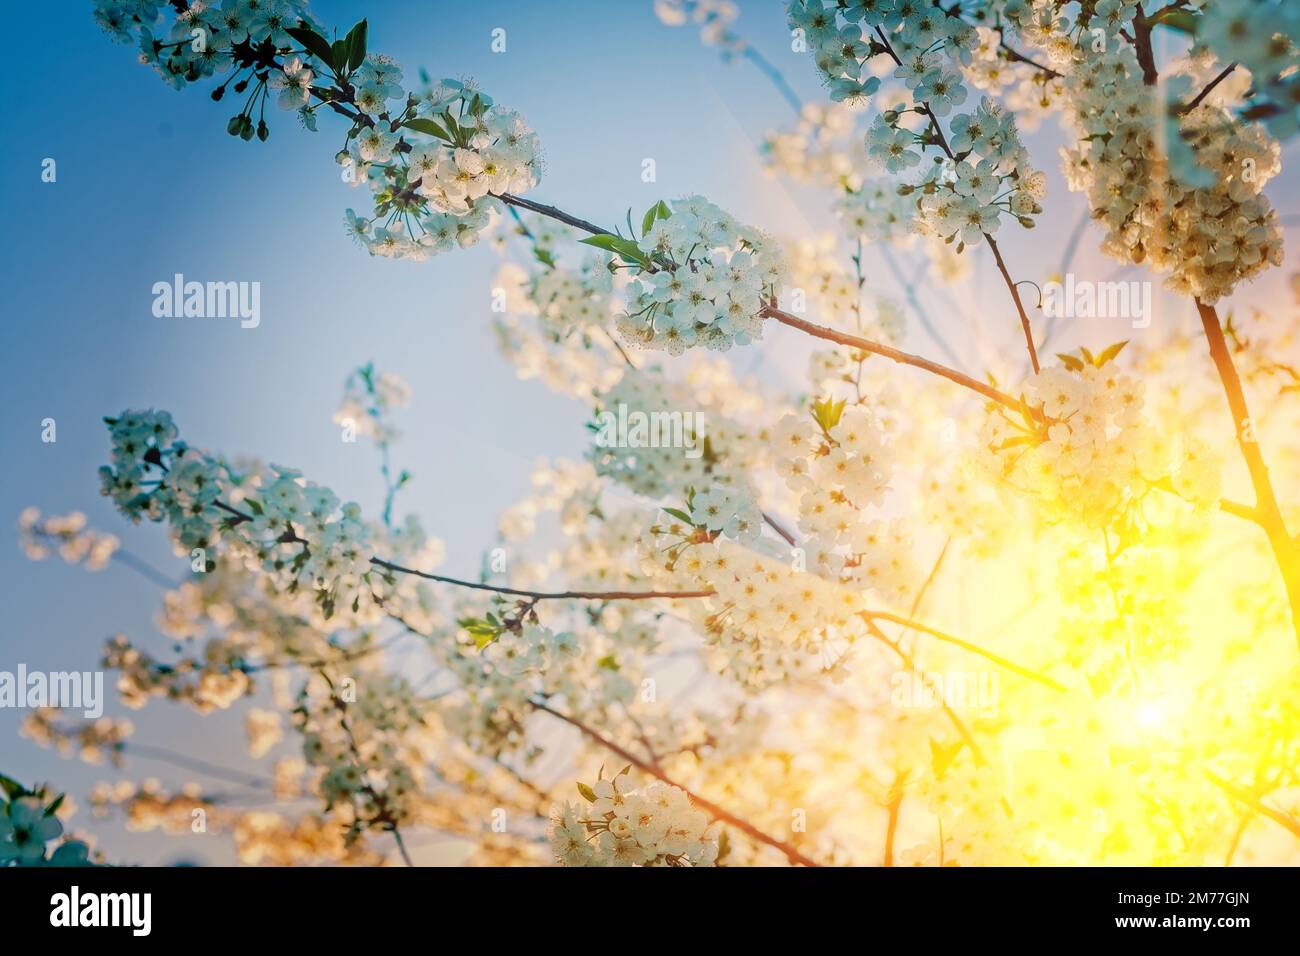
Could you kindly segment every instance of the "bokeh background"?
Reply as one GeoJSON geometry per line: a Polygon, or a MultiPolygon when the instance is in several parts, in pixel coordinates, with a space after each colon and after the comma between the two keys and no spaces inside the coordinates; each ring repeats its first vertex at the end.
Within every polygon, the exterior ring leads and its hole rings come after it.
{"type": "MultiPolygon", "coordinates": [[[[95,527],[119,535],[126,549],[178,578],[185,569],[157,526],[131,527],[99,496],[96,470],[108,453],[102,418],[128,408],[167,407],[187,439],[212,449],[291,465],[375,512],[384,493],[372,445],[342,443],[332,419],[347,372],[367,359],[409,381],[415,399],[397,418],[406,435],[394,458],[416,476],[402,500],[447,547],[446,573],[473,578],[494,538],[498,511],[526,492],[536,459],[584,453],[590,409],[517,377],[496,350],[489,320],[491,278],[500,258],[485,246],[415,264],[370,258],[343,233],[343,210],[366,199],[343,184],[332,161],[344,128],[323,111],[315,135],[277,111],[269,143],[244,143],[225,134],[231,103],[212,104],[205,83],[178,94],[95,27],[88,2],[10,7],[7,52],[7,148],[0,152],[4,303],[0,417],[6,459],[0,488],[0,523],[9,523],[11,543],[0,548],[5,623],[0,632],[0,669],[93,670],[104,639],[120,631],[160,655],[171,646],[153,625],[160,589],[119,564],[93,575],[55,559],[33,564],[15,547],[17,514],[31,504],[50,514],[82,509],[95,527]],[[190,279],[261,282],[262,325],[242,330],[236,320],[160,319],[151,315],[152,285],[180,272],[190,279]],[[39,440],[44,418],[57,420],[57,443],[39,440]],[[57,183],[41,182],[43,159],[57,160],[57,183]]],[[[784,237],[812,237],[835,229],[825,193],[768,177],[757,152],[765,131],[792,123],[795,114],[764,76],[743,60],[724,62],[692,29],[661,25],[649,1],[322,2],[312,5],[322,22],[344,28],[368,16],[371,48],[398,58],[411,86],[421,65],[434,76],[475,77],[498,101],[520,111],[541,136],[547,166],[533,197],[606,224],[662,198],[700,192],[746,221],[784,237]],[[507,30],[507,52],[491,52],[491,30],[507,30]],[[641,162],[656,159],[657,183],[641,182],[641,162]]],[[[28,783],[48,780],[84,807],[71,825],[91,828],[110,859],[143,863],[234,863],[227,840],[128,833],[118,822],[91,824],[84,794],[118,771],[63,759],[16,734],[23,712],[0,709],[0,769],[28,783]]],[[[954,292],[919,286],[921,301],[973,373],[1018,371],[1022,346],[1005,290],[981,248],[970,280],[954,292]]],[[[1066,189],[1055,167],[1060,135],[1051,123],[1024,138],[1051,183],[1037,230],[1004,229],[999,238],[1018,277],[1042,280],[1057,269],[1086,204],[1066,189]]],[[[134,740],[265,772],[293,739],[256,763],[247,758],[241,713],[206,716],[160,701],[130,713],[110,698],[106,713],[128,715],[137,726],[134,740]]],[[[791,52],[782,3],[750,0],[735,25],[808,102],[824,99],[808,57],[791,52]]],[[[810,344],[789,330],[773,329],[763,344],[732,355],[739,369],[799,390],[810,344]]],[[[1125,322],[1090,320],[1062,330],[1059,346],[1102,345],[1134,334],[1125,322]]],[[[1268,192],[1290,226],[1297,212],[1294,139],[1268,192]]],[[[1072,268],[1083,278],[1114,279],[1121,271],[1096,251],[1098,232],[1085,230],[1072,268]]],[[[1232,301],[1238,306],[1287,302],[1289,267],[1273,271],[1232,301]]],[[[1197,323],[1191,308],[1157,293],[1153,337],[1197,323]]],[[[132,756],[122,774],[177,784],[203,776],[132,756]]],[[[875,250],[866,250],[867,291],[901,297],[899,285],[875,250]]],[[[422,862],[455,862],[456,847],[433,847],[422,862]]],[[[913,325],[908,347],[935,355],[933,344],[913,325]]],[[[901,252],[909,271],[922,260],[901,252]]]]}

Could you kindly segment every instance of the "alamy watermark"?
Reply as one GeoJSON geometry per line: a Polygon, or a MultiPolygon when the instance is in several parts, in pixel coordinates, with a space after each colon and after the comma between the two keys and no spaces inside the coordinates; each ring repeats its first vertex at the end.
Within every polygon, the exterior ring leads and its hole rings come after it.
{"type": "Polygon", "coordinates": [[[186,281],[182,273],[176,273],[172,282],[155,282],[151,290],[154,296],[152,310],[154,317],[171,318],[239,318],[241,328],[256,328],[260,323],[260,282],[256,281],[186,281]]]}
{"type": "Polygon", "coordinates": [[[19,664],[16,672],[0,671],[0,708],[80,708],[86,719],[97,719],[103,714],[103,672],[54,672],[28,671],[26,664],[19,664]]]}
{"type": "Polygon", "coordinates": [[[73,885],[68,893],[57,893],[50,897],[51,912],[49,920],[52,927],[129,927],[135,937],[149,936],[151,931],[151,892],[118,893],[100,892],[81,892],[79,886],[73,885]]]}
{"type": "Polygon", "coordinates": [[[1149,281],[1100,281],[1078,280],[1073,273],[1066,273],[1063,282],[1054,280],[1048,282],[1042,287],[1041,308],[1047,316],[1057,318],[1117,318],[1131,320],[1133,329],[1144,329],[1150,326],[1152,319],[1152,289],[1149,281]]]}
{"type": "Polygon", "coordinates": [[[997,712],[999,687],[998,673],[989,671],[969,672],[916,670],[895,672],[891,679],[891,704],[899,709],[948,707],[953,710],[978,711],[982,716],[991,717],[997,712]]]}
{"type": "Polygon", "coordinates": [[[654,411],[630,410],[625,403],[620,402],[615,411],[606,410],[597,414],[595,446],[610,448],[682,448],[687,459],[698,459],[703,455],[705,439],[705,417],[702,411],[654,411]]]}

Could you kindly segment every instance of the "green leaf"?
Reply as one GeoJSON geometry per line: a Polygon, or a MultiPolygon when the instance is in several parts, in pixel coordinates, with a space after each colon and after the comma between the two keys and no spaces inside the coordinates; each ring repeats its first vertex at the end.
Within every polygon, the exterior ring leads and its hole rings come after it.
{"type": "Polygon", "coordinates": [[[1057,353],[1057,356],[1067,368],[1073,371],[1081,371],[1084,367],[1084,363],[1076,356],[1064,353],[1057,353]]]}
{"type": "Polygon", "coordinates": [[[662,510],[669,515],[690,525],[693,525],[693,521],[689,514],[681,510],[673,508],[663,508],[662,510]]]}
{"type": "Polygon", "coordinates": [[[1080,347],[1080,352],[1089,364],[1096,365],[1095,359],[1092,353],[1085,347],[1080,347]]]}
{"type": "Polygon", "coordinates": [[[286,32],[293,38],[303,45],[306,50],[329,66],[335,67],[332,49],[327,41],[303,22],[299,27],[287,28],[286,32]]]}
{"type": "Polygon", "coordinates": [[[1129,340],[1124,340],[1110,345],[1098,355],[1095,363],[1098,368],[1117,357],[1122,350],[1128,343],[1129,340]]]}
{"type": "Polygon", "coordinates": [[[452,138],[444,128],[434,121],[426,118],[416,118],[405,121],[402,125],[407,128],[439,138],[446,141],[451,142],[452,138]]]}
{"type": "Polygon", "coordinates": [[[659,207],[662,203],[662,200],[648,209],[642,220],[641,233],[643,237],[648,232],[656,220],[659,207]]]}
{"type": "Polygon", "coordinates": [[[932,737],[929,742],[932,756],[932,767],[936,776],[941,777],[960,752],[964,745],[961,741],[946,745],[936,742],[932,737]]]}
{"type": "Polygon", "coordinates": [[[0,787],[8,798],[11,800],[27,795],[28,791],[18,782],[7,776],[0,774],[0,787]]]}
{"type": "Polygon", "coordinates": [[[346,40],[336,40],[332,45],[331,49],[332,61],[336,71],[346,72],[346,68],[349,58],[349,48],[346,40]]]}
{"type": "Polygon", "coordinates": [[[1177,31],[1194,35],[1201,20],[1201,16],[1188,10],[1179,9],[1166,11],[1157,17],[1153,18],[1151,22],[1161,24],[1177,31]]]}
{"type": "Polygon", "coordinates": [[[441,115],[444,121],[444,124],[451,137],[451,141],[456,144],[461,144],[465,141],[465,137],[461,129],[454,116],[448,110],[444,110],[441,115]]]}
{"type": "Polygon", "coordinates": [[[639,263],[643,268],[649,267],[649,259],[631,239],[606,234],[584,238],[579,242],[616,254],[626,261],[639,263]]]}
{"type": "Polygon", "coordinates": [[[830,399],[814,401],[811,411],[813,418],[826,433],[837,425],[842,415],[846,403],[845,399],[837,401],[830,399]]]}
{"type": "Polygon", "coordinates": [[[606,655],[597,661],[597,666],[608,670],[616,672],[620,670],[619,664],[613,655],[606,655]]]}
{"type": "Polygon", "coordinates": [[[344,40],[349,52],[347,64],[348,73],[355,71],[361,64],[365,58],[367,50],[367,20],[363,19],[353,27],[344,40]]]}
{"type": "Polygon", "coordinates": [[[579,781],[576,786],[581,796],[589,802],[594,803],[597,799],[595,792],[591,787],[579,781]]]}
{"type": "Polygon", "coordinates": [[[54,816],[63,804],[66,798],[66,794],[61,794],[45,809],[44,814],[46,817],[54,816]]]}

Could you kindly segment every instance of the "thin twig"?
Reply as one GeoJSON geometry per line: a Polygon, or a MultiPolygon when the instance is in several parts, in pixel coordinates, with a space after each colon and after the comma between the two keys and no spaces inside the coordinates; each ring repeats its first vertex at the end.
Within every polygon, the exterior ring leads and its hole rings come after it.
{"type": "Polygon", "coordinates": [[[814,867],[820,865],[789,844],[770,835],[715,803],[697,794],[668,776],[645,760],[590,727],[580,720],[553,708],[546,701],[529,698],[529,703],[536,709],[551,715],[571,725],[608,750],[647,774],[685,792],[695,804],[715,818],[731,825],[759,842],[779,850],[791,863],[814,867]]]}
{"type": "MultiPolygon", "coordinates": [[[[1026,410],[1026,406],[1019,400],[961,372],[925,358],[890,347],[870,340],[817,325],[773,307],[765,307],[761,314],[812,336],[882,356],[898,363],[923,369],[978,393],[988,399],[1018,412],[1026,410]]],[[[1037,420],[1042,418],[1041,412],[1032,409],[1028,409],[1037,420]]]]}
{"type": "Polygon", "coordinates": [[[429,580],[461,587],[526,598],[536,601],[562,599],[612,600],[673,599],[698,598],[712,596],[715,592],[711,590],[685,591],[576,591],[546,592],[532,591],[463,580],[434,574],[404,567],[383,559],[372,557],[369,563],[394,572],[409,574],[429,580]]]}
{"type": "Polygon", "coordinates": [[[1265,804],[1256,796],[1243,788],[1223,779],[1210,770],[1206,770],[1206,775],[1212,783],[1219,787],[1235,799],[1247,805],[1257,812],[1283,827],[1296,836],[1300,838],[1300,822],[1289,816],[1265,804]]]}
{"type": "Polygon", "coordinates": [[[1223,81],[1236,69],[1237,63],[1233,62],[1207,84],[1192,100],[1178,108],[1176,112],[1180,115],[1187,113],[1194,109],[1223,81]]]}

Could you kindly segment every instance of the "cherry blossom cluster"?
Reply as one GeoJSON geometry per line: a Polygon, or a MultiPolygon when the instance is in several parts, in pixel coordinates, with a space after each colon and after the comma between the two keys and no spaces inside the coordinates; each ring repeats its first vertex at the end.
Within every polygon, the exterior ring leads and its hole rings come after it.
{"type": "Polygon", "coordinates": [[[321,109],[346,116],[351,122],[343,148],[335,154],[348,182],[369,187],[375,204],[371,216],[347,211],[347,230],[374,255],[419,260],[453,248],[473,245],[501,207],[498,195],[532,189],[540,175],[539,140],[518,114],[501,108],[473,84],[453,79],[428,82],[410,93],[403,85],[403,70],[391,57],[367,50],[367,21],[359,23],[342,39],[330,44],[323,29],[297,0],[232,0],[175,5],[145,0],[96,0],[95,19],[115,40],[139,42],[141,62],[153,66],[174,89],[223,73],[231,75],[211,92],[214,100],[247,93],[242,110],[228,122],[227,131],[246,140],[269,138],[264,106],[273,93],[281,110],[296,111],[304,127],[315,132],[321,109]]]}
{"type": "Polygon", "coordinates": [[[292,715],[295,728],[302,736],[304,758],[309,767],[323,771],[317,786],[327,811],[338,807],[353,838],[367,828],[382,829],[400,824],[410,815],[424,785],[424,764],[433,742],[433,725],[427,713],[427,703],[420,700],[404,677],[375,670],[357,671],[355,678],[335,673],[332,679],[324,668],[303,686],[292,715]]]}
{"type": "Polygon", "coordinates": [[[927,231],[969,247],[997,229],[1002,215],[1010,215],[1029,227],[1045,188],[1044,177],[1031,168],[1012,115],[985,98],[971,114],[953,113],[969,98],[961,67],[970,64],[981,35],[959,15],[959,11],[904,2],[855,5],[842,9],[819,0],[795,0],[789,4],[789,23],[812,43],[818,68],[828,83],[832,99],[859,100],[880,88],[880,76],[866,74],[869,64],[878,58],[893,65],[892,78],[903,82],[911,100],[877,113],[866,134],[867,162],[894,175],[922,165],[925,148],[942,150],[933,163],[920,168],[920,178],[904,187],[904,195],[916,194],[916,207],[927,231]],[[946,138],[941,124],[947,119],[952,136],[946,138]]]}
{"type": "Polygon", "coordinates": [[[113,445],[112,465],[100,469],[102,488],[127,518],[169,522],[179,553],[228,551],[247,565],[260,568],[280,593],[300,596],[303,609],[322,625],[338,614],[341,621],[359,624],[380,620],[387,588],[370,564],[371,536],[355,503],[342,504],[330,490],[305,480],[297,470],[277,466],[247,474],[182,442],[167,412],[126,412],[108,422],[113,445]]]}
{"type": "Polygon", "coordinates": [[[391,372],[377,372],[372,363],[360,367],[347,377],[340,407],[334,414],[334,423],[354,428],[356,434],[370,438],[380,445],[391,444],[401,436],[390,416],[393,409],[408,406],[411,395],[410,387],[401,377],[391,372]]]}
{"type": "Polygon", "coordinates": [[[64,756],[75,756],[89,764],[100,764],[106,759],[114,766],[121,766],[127,739],[133,734],[134,728],[130,719],[103,717],[93,720],[86,720],[70,725],[58,721],[59,711],[52,708],[38,708],[25,715],[20,730],[21,735],[44,747],[51,747],[64,756]]]}
{"type": "MultiPolygon", "coordinates": [[[[1209,98],[1189,111],[1180,112],[1176,101],[1164,123],[1152,123],[1158,95],[1141,82],[1142,70],[1131,47],[1111,43],[1101,52],[1083,46],[1078,55],[1082,58],[1065,80],[1071,96],[1068,116],[1079,137],[1078,145],[1064,152],[1066,180],[1072,190],[1086,192],[1096,219],[1108,229],[1102,248],[1111,255],[1168,274],[1167,286],[1211,303],[1230,293],[1239,283],[1282,261],[1281,233],[1275,213],[1261,189],[1280,169],[1279,147],[1258,126],[1229,122],[1225,109],[1209,98]]],[[[1190,89],[1186,81],[1176,89],[1190,89]]],[[[1208,64],[1197,72],[1204,77],[1208,64]]]]}
{"type": "Polygon", "coordinates": [[[834,103],[825,104],[807,103],[802,106],[798,120],[791,129],[770,131],[765,137],[761,149],[762,159],[770,171],[788,176],[795,181],[850,188],[860,183],[864,156],[861,138],[851,136],[855,129],[857,114],[844,104],[834,103]]]}
{"type": "Polygon", "coordinates": [[[555,267],[541,271],[534,280],[531,296],[546,328],[557,336],[569,335],[574,329],[587,330],[609,327],[614,313],[614,276],[605,266],[604,256],[592,254],[585,257],[576,269],[555,267]]]}
{"type": "Polygon", "coordinates": [[[598,395],[598,411],[609,414],[611,422],[621,416],[639,416],[645,423],[664,421],[662,427],[656,423],[653,445],[649,433],[640,437],[611,435],[612,441],[603,439],[599,418],[589,426],[597,433],[588,455],[598,475],[614,478],[635,492],[653,499],[682,494],[687,487],[700,487],[720,478],[723,461],[733,465],[748,448],[748,429],[717,414],[688,407],[695,397],[695,390],[683,383],[674,382],[654,371],[627,373],[616,386],[598,395]],[[626,448],[618,442],[620,438],[629,438],[626,448]],[[681,423],[674,432],[670,419],[681,423]]]}
{"type": "Polygon", "coordinates": [[[283,866],[330,864],[373,866],[382,862],[382,857],[361,842],[348,840],[346,832],[333,817],[309,815],[288,818],[283,814],[271,811],[252,811],[240,815],[230,827],[240,861],[250,865],[283,866]]]}
{"type": "Polygon", "coordinates": [[[895,184],[881,178],[865,181],[859,189],[845,192],[835,205],[848,236],[855,238],[860,237],[869,242],[894,242],[915,233],[915,204],[907,195],[900,193],[895,184]]]}
{"type": "Polygon", "coordinates": [[[19,517],[20,545],[30,560],[42,560],[55,551],[68,564],[83,564],[89,571],[98,571],[107,566],[120,544],[117,536],[99,532],[87,526],[86,516],[81,512],[74,511],[62,516],[52,515],[43,517],[39,509],[30,507],[23,510],[19,517]]]}
{"type": "Polygon", "coordinates": [[[1216,0],[1202,4],[1196,32],[1197,43],[1209,48],[1220,63],[1238,63],[1250,73],[1252,94],[1239,112],[1243,119],[1262,121],[1273,136],[1281,140],[1293,136],[1300,128],[1300,9],[1285,0],[1216,0]]]}
{"type": "Polygon", "coordinates": [[[704,656],[712,670],[753,691],[794,680],[811,680],[829,668],[839,655],[837,650],[860,626],[853,618],[864,607],[862,594],[840,587],[805,568],[799,553],[777,557],[775,548],[745,547],[720,536],[671,512],[668,517],[654,523],[641,543],[643,569],[656,580],[675,587],[713,590],[715,595],[685,605],[694,629],[709,642],[704,656]]]}
{"type": "Polygon", "coordinates": [[[718,827],[710,825],[709,815],[694,807],[686,793],[679,788],[656,781],[643,789],[633,789],[626,771],[610,779],[600,779],[593,785],[578,784],[587,805],[565,804],[554,809],[548,834],[554,858],[564,866],[712,866],[718,857],[718,827]]]}
{"type": "Polygon", "coordinates": [[[143,708],[153,696],[184,702],[201,714],[227,708],[253,692],[253,683],[238,652],[229,642],[213,639],[206,643],[200,655],[175,662],[163,662],[131,644],[125,636],[120,634],[106,641],[101,663],[105,667],[119,672],[117,688],[122,704],[133,709],[143,708]]]}
{"type": "Polygon", "coordinates": [[[100,782],[91,790],[89,801],[92,815],[102,818],[118,812],[123,816],[127,829],[133,832],[160,831],[175,834],[191,832],[198,810],[202,813],[205,832],[221,832],[228,817],[202,796],[202,787],[192,782],[184,784],[174,792],[169,792],[157,778],[147,778],[139,783],[123,780],[112,783],[100,782]]]}
{"type": "Polygon", "coordinates": [[[881,422],[865,405],[828,401],[815,403],[811,417],[785,416],[775,429],[774,440],[785,452],[777,465],[791,490],[799,494],[799,525],[809,567],[857,589],[865,589],[888,603],[905,605],[915,593],[918,576],[910,557],[913,549],[910,535],[902,522],[865,518],[863,512],[882,505],[893,470],[890,451],[881,422]]]}
{"type": "Polygon", "coordinates": [[[1013,486],[1050,503],[1050,513],[1104,525],[1118,519],[1153,486],[1169,480],[1175,492],[1205,510],[1217,505],[1221,482],[1218,464],[1203,443],[1190,436],[1170,437],[1143,417],[1144,393],[1136,380],[1122,372],[1112,361],[1116,348],[1098,355],[1064,356],[1062,364],[1048,367],[1025,383],[1026,409],[1020,416],[1010,412],[989,417],[981,435],[987,466],[1013,486]]]}
{"type": "Polygon", "coordinates": [[[733,0],[654,0],[654,10],[661,23],[674,27],[692,23],[698,26],[701,40],[706,45],[716,45],[722,48],[724,58],[745,51],[746,42],[729,28],[737,18],[740,12],[733,0]]]}
{"type": "MultiPolygon", "coordinates": [[[[900,191],[915,197],[920,229],[949,241],[960,239],[958,248],[975,245],[999,227],[1003,215],[1014,217],[1022,226],[1031,227],[1046,191],[1046,177],[1028,164],[1028,153],[1020,140],[1014,116],[986,97],[972,113],[953,116],[950,125],[950,149],[954,155],[946,161],[936,163],[914,184],[902,187],[900,191]]],[[[887,169],[899,140],[885,118],[878,119],[868,132],[868,154],[882,157],[887,169]]]]}
{"type": "Polygon", "coordinates": [[[617,325],[626,342],[675,354],[698,344],[720,351],[761,338],[763,323],[761,312],[767,302],[776,298],[784,282],[785,264],[781,250],[770,237],[739,222],[723,210],[697,195],[660,205],[657,217],[629,250],[612,243],[608,248],[631,259],[639,268],[636,289],[617,325]]]}
{"type": "Polygon", "coordinates": [[[501,194],[526,191],[537,184],[541,172],[539,139],[518,114],[500,107],[485,93],[460,81],[445,79],[408,97],[405,108],[389,110],[382,98],[371,105],[369,114],[363,101],[357,107],[371,123],[357,123],[349,147],[336,156],[354,183],[367,185],[374,196],[374,214],[365,218],[348,209],[348,231],[374,255],[419,260],[454,248],[474,245],[502,208],[501,194]]]}

